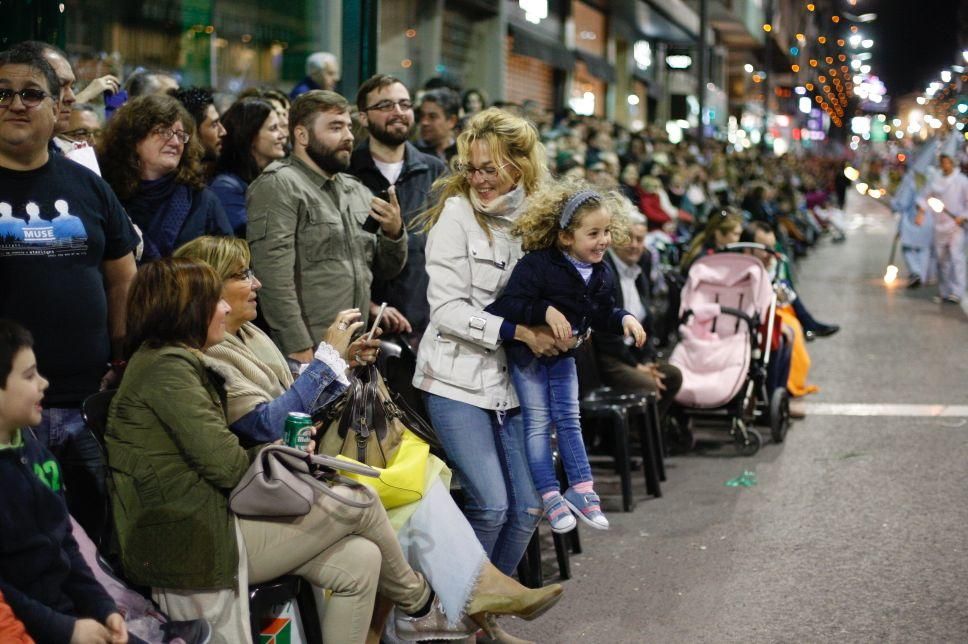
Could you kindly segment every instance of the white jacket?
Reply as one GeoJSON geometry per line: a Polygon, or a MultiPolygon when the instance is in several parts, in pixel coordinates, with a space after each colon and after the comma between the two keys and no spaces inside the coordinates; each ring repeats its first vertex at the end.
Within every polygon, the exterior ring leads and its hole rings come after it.
{"type": "Polygon", "coordinates": [[[506,284],[515,265],[522,255],[520,241],[509,234],[511,219],[491,216],[493,241],[489,241],[486,233],[476,221],[470,202],[462,196],[448,198],[437,222],[428,235],[426,247],[426,269],[430,279],[427,293],[430,309],[430,323],[420,344],[413,383],[418,389],[485,409],[503,411],[517,407],[518,401],[507,370],[506,356],[500,346],[499,333],[503,318],[485,312],[483,308],[493,302],[506,284]]]}

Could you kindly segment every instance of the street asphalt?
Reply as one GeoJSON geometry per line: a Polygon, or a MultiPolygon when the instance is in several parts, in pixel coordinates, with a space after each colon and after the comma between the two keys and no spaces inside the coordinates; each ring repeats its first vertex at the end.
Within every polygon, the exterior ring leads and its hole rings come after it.
{"type": "MultiPolygon", "coordinates": [[[[635,478],[637,505],[631,514],[610,510],[611,531],[582,530],[583,553],[571,556],[573,575],[558,606],[533,623],[511,618],[501,621],[509,632],[541,642],[631,643],[636,642],[968,642],[968,417],[937,414],[938,406],[967,405],[968,316],[958,306],[932,304],[933,287],[912,291],[882,283],[894,228],[888,210],[854,192],[847,203],[850,226],[846,243],[836,245],[825,239],[798,266],[798,292],[817,319],[843,326],[838,334],[808,344],[813,365],[809,379],[821,389],[806,400],[818,412],[794,423],[783,444],[767,443],[755,457],[740,457],[729,444],[669,458],[662,499],[646,497],[641,475],[635,478]],[[726,487],[725,481],[753,471],[758,483],[751,487],[726,487]],[[860,416],[850,403],[866,403],[860,416]]],[[[545,572],[552,582],[558,573],[546,523],[545,572]]],[[[605,491],[615,478],[603,473],[605,491]]]]}

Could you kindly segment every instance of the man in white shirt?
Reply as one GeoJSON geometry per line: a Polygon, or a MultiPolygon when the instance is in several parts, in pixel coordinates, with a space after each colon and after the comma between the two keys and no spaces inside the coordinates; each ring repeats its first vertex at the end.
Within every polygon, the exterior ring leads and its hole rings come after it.
{"type": "MultiPolygon", "coordinates": [[[[376,197],[386,200],[389,186],[394,186],[405,226],[431,205],[428,200],[433,182],[446,171],[444,164],[437,158],[419,151],[409,140],[414,128],[414,112],[409,92],[404,84],[393,76],[378,74],[364,82],[359,89],[357,100],[361,123],[367,127],[369,135],[352,153],[349,172],[358,178],[376,197]]],[[[389,280],[375,280],[372,291],[371,313],[375,312],[378,303],[386,301],[389,305],[383,317],[385,331],[407,335],[415,346],[429,321],[429,308],[426,295],[428,281],[424,256],[425,234],[412,230],[408,237],[407,263],[400,274],[389,280]]]]}
{"type": "Polygon", "coordinates": [[[915,219],[917,225],[923,224],[925,210],[932,198],[939,199],[944,205],[943,211],[934,215],[934,245],[937,258],[939,275],[939,293],[935,301],[959,304],[966,288],[965,224],[968,219],[968,178],[957,169],[951,156],[942,153],[939,159],[941,174],[933,180],[918,202],[918,213],[915,219]]]}
{"type": "MultiPolygon", "coordinates": [[[[664,363],[658,363],[651,342],[647,342],[642,348],[627,345],[622,337],[605,334],[592,334],[598,366],[604,384],[623,391],[646,392],[655,392],[659,399],[659,413],[664,415],[682,384],[682,374],[677,367],[664,363]]],[[[643,273],[642,259],[645,253],[645,240],[647,232],[646,218],[635,213],[630,231],[630,242],[626,246],[610,248],[605,259],[611,266],[616,276],[615,306],[626,309],[640,321],[646,329],[650,330],[648,303],[649,294],[648,276],[643,273]]]]}

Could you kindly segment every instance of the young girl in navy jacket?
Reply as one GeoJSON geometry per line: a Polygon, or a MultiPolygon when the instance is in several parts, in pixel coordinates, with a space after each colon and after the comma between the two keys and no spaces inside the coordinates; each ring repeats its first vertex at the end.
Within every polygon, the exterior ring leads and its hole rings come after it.
{"type": "Polygon", "coordinates": [[[511,377],[520,400],[525,424],[527,457],[534,482],[553,530],[560,534],[576,527],[576,517],[596,530],[610,527],[596,495],[579,422],[578,381],[573,349],[554,357],[535,357],[524,344],[512,341],[514,325],[549,325],[559,341],[577,337],[579,345],[593,331],[626,335],[641,347],[646,335],[640,323],[629,312],[615,307],[613,273],[603,258],[611,242],[621,243],[628,237],[627,200],[618,193],[601,193],[581,182],[556,182],[543,187],[530,196],[512,232],[522,238],[522,247],[528,253],[516,264],[504,292],[485,310],[506,319],[502,329],[511,377]],[[570,487],[562,496],[554,471],[550,438],[552,423],[570,487]]]}

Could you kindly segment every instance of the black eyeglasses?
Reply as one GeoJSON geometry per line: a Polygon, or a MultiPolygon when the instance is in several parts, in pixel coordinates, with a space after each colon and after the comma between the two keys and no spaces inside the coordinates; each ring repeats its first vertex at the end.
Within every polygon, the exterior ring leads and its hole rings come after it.
{"type": "Polygon", "coordinates": [[[172,137],[176,137],[183,144],[187,144],[191,137],[191,135],[183,130],[176,130],[172,128],[158,127],[151,131],[154,134],[160,137],[165,141],[169,141],[172,137]]]}
{"type": "Polygon", "coordinates": [[[101,130],[95,130],[84,128],[80,128],[64,132],[60,136],[67,139],[76,141],[85,140],[89,141],[98,139],[101,135],[101,130]]]}
{"type": "Polygon", "coordinates": [[[33,108],[38,106],[43,100],[51,95],[41,90],[29,88],[18,91],[6,88],[0,89],[0,108],[6,108],[12,105],[15,96],[19,96],[23,104],[26,108],[33,108]]]}
{"type": "Polygon", "coordinates": [[[235,279],[243,281],[251,281],[254,277],[254,271],[249,267],[248,267],[240,271],[229,276],[231,279],[235,279]]]}
{"type": "Polygon", "coordinates": [[[368,111],[375,110],[385,112],[393,111],[395,107],[399,107],[401,111],[406,111],[411,110],[413,106],[413,102],[408,99],[402,99],[397,101],[387,100],[380,101],[370,106],[366,107],[364,111],[368,111]]]}

